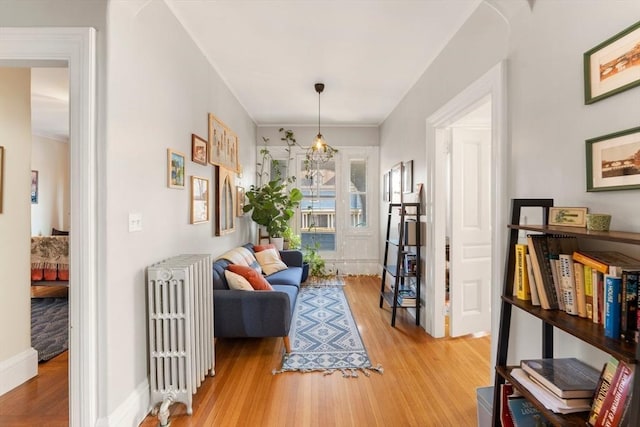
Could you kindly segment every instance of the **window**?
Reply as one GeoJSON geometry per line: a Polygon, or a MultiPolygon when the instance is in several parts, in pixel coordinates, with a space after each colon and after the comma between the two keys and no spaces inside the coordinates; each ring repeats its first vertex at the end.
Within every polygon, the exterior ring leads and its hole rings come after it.
{"type": "Polygon", "coordinates": [[[366,193],[367,191],[367,164],[365,159],[350,159],[350,166],[349,201],[349,207],[350,217],[349,226],[353,228],[364,227],[368,226],[366,193]]]}
{"type": "Polygon", "coordinates": [[[336,163],[335,158],[325,163],[312,166],[310,171],[305,170],[304,161],[299,161],[298,185],[304,196],[300,206],[299,227],[302,243],[302,247],[319,245],[318,249],[324,251],[336,251],[336,163]]]}

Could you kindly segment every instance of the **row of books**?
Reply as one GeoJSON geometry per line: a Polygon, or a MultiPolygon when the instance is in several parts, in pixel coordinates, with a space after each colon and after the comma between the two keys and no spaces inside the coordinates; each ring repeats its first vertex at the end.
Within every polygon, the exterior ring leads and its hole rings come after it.
{"type": "Polygon", "coordinates": [[[590,319],[595,323],[603,324],[606,336],[638,341],[638,331],[640,327],[639,295],[640,260],[615,251],[583,251],[578,249],[575,237],[544,235],[528,235],[526,244],[517,244],[515,248],[515,262],[514,295],[519,299],[531,301],[533,305],[539,305],[544,309],[560,309],[570,314],[590,319]]]}
{"type": "MultiPolygon", "coordinates": [[[[629,413],[629,406],[634,369],[634,365],[627,364],[612,357],[605,365],[601,372],[575,358],[559,358],[522,360],[519,368],[513,369],[511,373],[521,386],[525,388],[546,408],[552,412],[565,414],[579,412],[588,412],[588,424],[595,427],[626,425],[626,418],[629,413]]],[[[513,426],[520,426],[515,420],[516,414],[512,410],[513,426]]],[[[545,421],[541,414],[536,416],[537,420],[541,423],[545,421]]],[[[510,425],[509,421],[505,422],[502,411],[503,425],[510,425]]],[[[529,413],[538,414],[535,408],[529,413]]],[[[503,395],[503,404],[508,397],[503,395]]]]}
{"type": "Polygon", "coordinates": [[[410,286],[405,286],[398,289],[397,305],[401,307],[416,307],[416,297],[417,295],[414,289],[410,286]]]}

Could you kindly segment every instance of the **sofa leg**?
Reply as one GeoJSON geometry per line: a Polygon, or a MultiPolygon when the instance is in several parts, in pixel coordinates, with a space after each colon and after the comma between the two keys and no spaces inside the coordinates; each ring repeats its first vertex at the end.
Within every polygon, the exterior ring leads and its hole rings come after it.
{"type": "Polygon", "coordinates": [[[285,348],[285,352],[288,354],[291,353],[291,350],[289,336],[284,336],[283,339],[285,348]]]}

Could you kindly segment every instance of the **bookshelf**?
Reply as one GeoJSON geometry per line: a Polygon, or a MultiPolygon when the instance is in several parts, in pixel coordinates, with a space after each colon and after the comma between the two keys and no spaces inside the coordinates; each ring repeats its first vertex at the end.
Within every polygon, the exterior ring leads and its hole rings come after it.
{"type": "MultiPolygon", "coordinates": [[[[565,332],[596,348],[630,364],[637,364],[640,359],[640,346],[622,340],[605,337],[603,326],[586,319],[571,315],[559,310],[545,310],[526,301],[520,300],[513,296],[513,288],[515,269],[515,245],[518,241],[518,231],[523,230],[539,233],[572,236],[582,239],[589,239],[636,245],[640,245],[640,233],[635,233],[620,231],[590,231],[582,228],[542,225],[519,225],[522,208],[528,207],[541,208],[543,215],[543,224],[547,223],[549,208],[553,206],[553,199],[514,199],[512,203],[511,222],[508,226],[510,230],[508,241],[505,274],[501,301],[494,390],[494,402],[500,402],[500,385],[509,382],[538,408],[554,426],[585,426],[588,416],[588,412],[566,415],[557,414],[548,410],[529,393],[510,373],[514,366],[506,366],[508,351],[511,314],[514,307],[540,320],[542,328],[541,352],[544,359],[554,357],[553,344],[553,333],[556,328],[565,332]]],[[[631,412],[630,420],[640,420],[640,393],[633,393],[630,404],[631,412]]],[[[499,406],[494,404],[492,426],[497,427],[501,426],[499,406]]],[[[640,390],[640,373],[636,372],[633,381],[633,390],[640,390]]]]}
{"type": "Polygon", "coordinates": [[[383,263],[379,306],[382,308],[385,302],[391,307],[392,314],[391,325],[395,327],[397,308],[415,308],[416,325],[420,325],[420,281],[421,277],[420,268],[421,251],[420,228],[420,203],[389,203],[383,263]],[[402,297],[402,293],[412,290],[415,297],[408,300],[402,297]],[[391,229],[398,226],[397,238],[392,237],[391,229]],[[387,276],[393,279],[387,288],[387,276]],[[395,258],[392,253],[395,247],[395,258]]]}

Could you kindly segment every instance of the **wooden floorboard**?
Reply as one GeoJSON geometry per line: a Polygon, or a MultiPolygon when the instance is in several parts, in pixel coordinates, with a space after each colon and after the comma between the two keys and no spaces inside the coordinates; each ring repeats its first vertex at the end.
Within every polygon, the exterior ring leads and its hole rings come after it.
{"type": "MultiPolygon", "coordinates": [[[[184,405],[176,404],[171,407],[171,427],[222,426],[476,426],[476,388],[489,384],[490,341],[488,336],[434,339],[424,332],[404,310],[400,309],[395,328],[390,327],[391,312],[387,307],[380,309],[378,305],[379,280],[374,277],[347,277],[345,291],[372,363],[383,365],[384,374],[371,373],[371,377],[343,378],[339,372],[326,376],[321,373],[284,373],[273,376],[272,371],[280,367],[284,342],[279,338],[255,339],[219,339],[216,344],[216,375],[205,380],[194,397],[193,414],[187,416],[184,405]]],[[[64,426],[68,425],[67,370],[67,357],[66,353],[41,365],[41,375],[0,398],[0,426],[64,426]]],[[[156,417],[149,416],[142,422],[141,427],[154,427],[158,426],[156,417]]]]}

